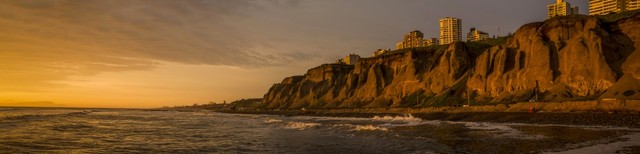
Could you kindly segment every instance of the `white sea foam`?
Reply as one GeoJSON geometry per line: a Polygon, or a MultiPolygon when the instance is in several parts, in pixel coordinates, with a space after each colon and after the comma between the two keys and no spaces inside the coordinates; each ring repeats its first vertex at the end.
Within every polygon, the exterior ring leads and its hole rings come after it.
{"type": "Polygon", "coordinates": [[[375,116],[371,119],[375,120],[382,121],[401,121],[414,122],[418,122],[422,121],[422,119],[414,117],[410,114],[407,114],[403,116],[386,116],[382,117],[378,116],[375,116]]]}
{"type": "Polygon", "coordinates": [[[263,122],[265,123],[275,123],[282,122],[282,120],[276,119],[268,119],[263,122]]]}
{"type": "Polygon", "coordinates": [[[518,130],[513,128],[509,125],[505,124],[490,123],[478,122],[447,122],[449,123],[453,123],[464,124],[467,128],[477,130],[482,130],[491,133],[496,133],[498,137],[506,137],[513,138],[528,139],[533,140],[546,138],[542,135],[527,135],[518,130]]]}
{"type": "Polygon", "coordinates": [[[214,115],[210,112],[202,111],[198,111],[200,112],[195,112],[191,113],[194,115],[203,116],[212,116],[214,115]]]}
{"type": "Polygon", "coordinates": [[[317,123],[313,123],[297,122],[288,122],[285,127],[286,128],[290,129],[294,129],[303,130],[320,126],[322,124],[317,123]]]}
{"type": "Polygon", "coordinates": [[[357,125],[351,130],[358,131],[378,131],[376,130],[383,131],[387,131],[390,129],[383,127],[371,125],[357,125]]]}
{"type": "Polygon", "coordinates": [[[376,121],[380,121],[389,122],[389,123],[383,125],[390,127],[395,126],[414,126],[428,124],[437,124],[440,122],[434,121],[426,121],[419,118],[414,117],[410,114],[407,114],[403,116],[386,116],[382,117],[378,116],[373,117],[372,120],[376,121]]]}

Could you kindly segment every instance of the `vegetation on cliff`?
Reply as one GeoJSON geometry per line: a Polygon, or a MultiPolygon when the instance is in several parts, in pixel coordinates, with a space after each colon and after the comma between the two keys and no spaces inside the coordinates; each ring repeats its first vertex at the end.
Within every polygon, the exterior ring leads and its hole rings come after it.
{"type": "Polygon", "coordinates": [[[573,16],[552,18],[546,21],[524,25],[512,36],[491,41],[466,43],[460,42],[446,45],[398,50],[379,56],[363,59],[354,65],[326,64],[311,69],[303,76],[296,76],[287,78],[272,87],[262,101],[265,108],[374,108],[460,106],[464,104],[479,105],[518,102],[534,100],[539,101],[591,100],[600,99],[640,99],[640,51],[640,13],[634,12],[621,15],[605,16],[573,16]]]}

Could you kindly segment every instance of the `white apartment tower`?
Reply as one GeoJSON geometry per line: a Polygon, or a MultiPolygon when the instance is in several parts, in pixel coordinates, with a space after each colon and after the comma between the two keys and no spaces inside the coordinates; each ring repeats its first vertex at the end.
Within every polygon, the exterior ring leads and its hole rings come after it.
{"type": "Polygon", "coordinates": [[[461,31],[462,26],[461,19],[447,17],[440,20],[440,43],[441,45],[450,44],[456,42],[461,41],[462,35],[462,29],[461,31]]]}
{"type": "Polygon", "coordinates": [[[640,0],[589,0],[589,15],[606,15],[612,13],[618,13],[624,11],[632,10],[636,10],[640,9],[640,0]]]}
{"type": "Polygon", "coordinates": [[[579,9],[577,6],[573,7],[571,7],[571,4],[563,0],[557,0],[555,4],[551,4],[547,6],[548,12],[548,18],[550,18],[558,16],[563,16],[577,14],[579,13],[579,9]]]}

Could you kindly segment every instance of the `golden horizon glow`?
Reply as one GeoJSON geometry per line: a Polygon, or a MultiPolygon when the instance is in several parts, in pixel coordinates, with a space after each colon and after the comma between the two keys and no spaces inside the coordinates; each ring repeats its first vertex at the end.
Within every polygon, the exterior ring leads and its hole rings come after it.
{"type": "Polygon", "coordinates": [[[262,97],[272,85],[289,76],[304,74],[307,69],[326,63],[330,63],[350,53],[361,55],[371,55],[375,49],[393,48],[398,36],[410,30],[420,30],[430,38],[438,34],[438,20],[444,16],[457,16],[471,23],[480,23],[475,27],[493,34],[506,34],[528,22],[546,19],[545,7],[548,2],[520,1],[499,2],[505,5],[538,6],[543,9],[527,7],[500,20],[494,17],[511,12],[510,8],[485,10],[474,10],[494,6],[490,3],[473,1],[473,5],[450,1],[411,1],[400,3],[393,1],[377,1],[373,3],[363,3],[356,1],[205,1],[190,0],[170,1],[85,0],[7,0],[0,3],[0,106],[36,106],[146,108],[200,103],[230,101],[245,98],[262,97]],[[483,14],[464,12],[451,12],[450,9],[483,11],[483,14]],[[495,27],[502,27],[499,33],[495,31],[495,27]]]}

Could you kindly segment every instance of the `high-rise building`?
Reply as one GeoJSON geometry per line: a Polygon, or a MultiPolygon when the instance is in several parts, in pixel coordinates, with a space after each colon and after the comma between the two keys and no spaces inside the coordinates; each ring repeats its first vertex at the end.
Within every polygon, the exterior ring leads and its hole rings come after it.
{"type": "Polygon", "coordinates": [[[640,0],[629,0],[626,6],[627,6],[627,10],[639,10],[640,8],[640,0]]]}
{"type": "Polygon", "coordinates": [[[589,15],[604,15],[612,13],[622,12],[625,8],[625,0],[590,0],[589,3],[589,15]]]}
{"type": "Polygon", "coordinates": [[[618,13],[624,11],[632,10],[636,10],[640,9],[640,0],[589,0],[589,15],[606,15],[612,13],[618,13]]]}
{"type": "Polygon", "coordinates": [[[461,27],[462,29],[462,24],[461,19],[447,17],[440,20],[440,43],[441,45],[453,43],[459,41],[461,41],[462,36],[462,32],[461,27]]]}
{"type": "Polygon", "coordinates": [[[467,35],[467,42],[471,42],[476,41],[486,40],[490,38],[488,33],[480,31],[475,28],[471,28],[469,33],[467,35]]]}
{"type": "Polygon", "coordinates": [[[424,47],[424,34],[421,32],[417,30],[416,30],[409,33],[404,36],[403,41],[396,44],[396,49],[414,48],[417,47],[424,47]]]}
{"type": "Polygon", "coordinates": [[[439,39],[437,38],[428,38],[430,39],[426,39],[425,42],[425,46],[428,46],[439,45],[439,39]]]}
{"type": "Polygon", "coordinates": [[[571,4],[562,0],[557,0],[555,4],[551,4],[547,6],[548,10],[548,18],[550,18],[558,16],[563,16],[577,14],[579,13],[579,9],[577,6],[573,7],[571,7],[571,4]]]}

